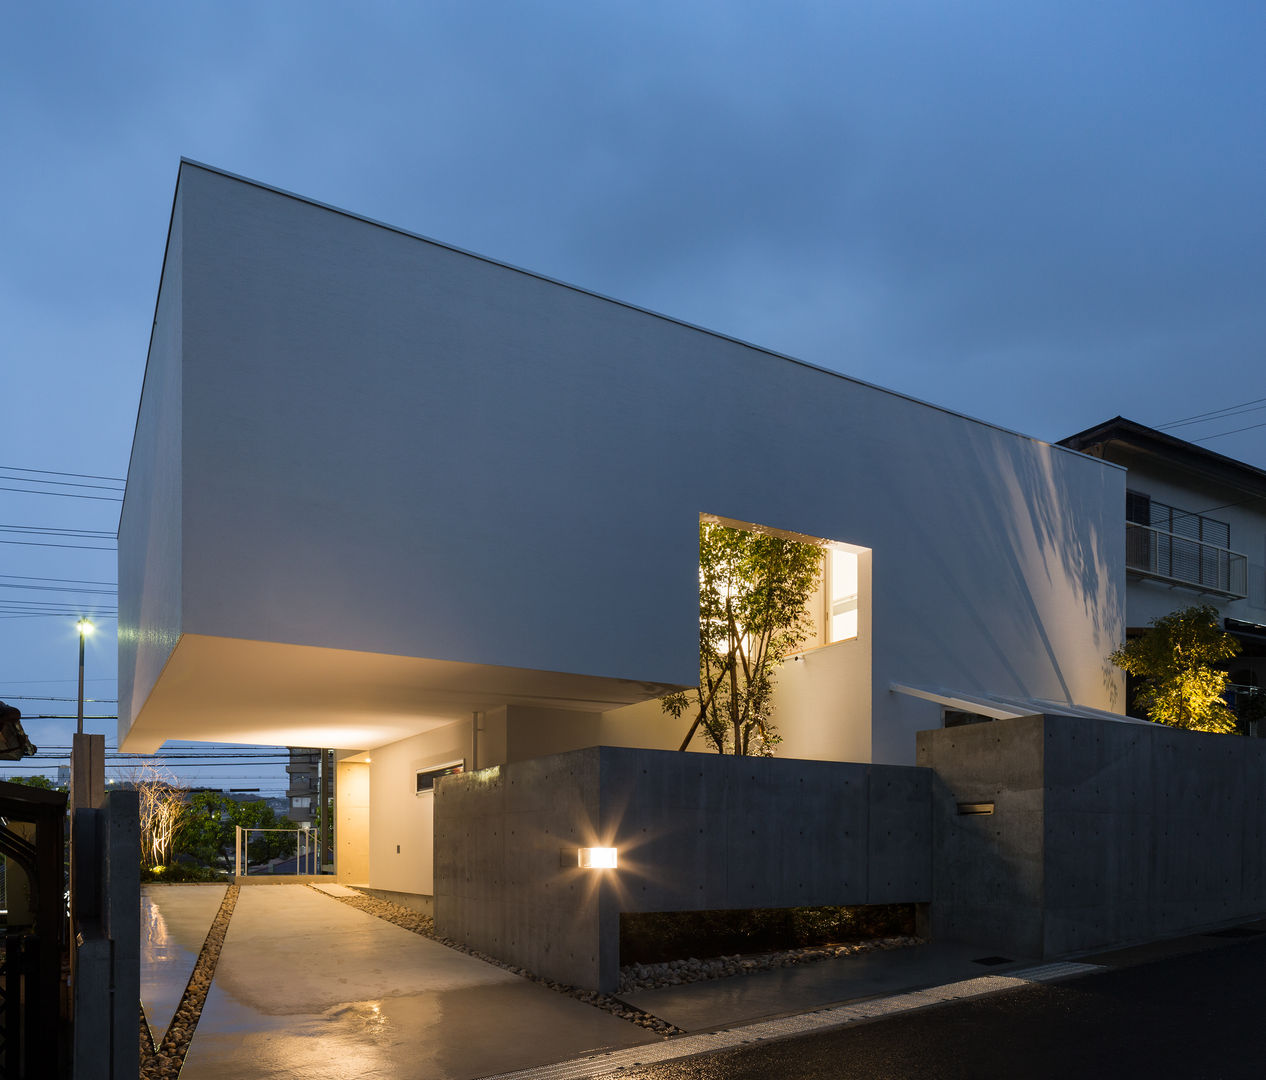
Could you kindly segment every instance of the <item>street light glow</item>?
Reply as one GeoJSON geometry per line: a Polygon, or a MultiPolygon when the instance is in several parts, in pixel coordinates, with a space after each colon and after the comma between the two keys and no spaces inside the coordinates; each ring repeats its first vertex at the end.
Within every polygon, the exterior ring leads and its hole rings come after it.
{"type": "Polygon", "coordinates": [[[95,630],[95,626],[87,618],[81,618],[76,625],[81,636],[87,636],[92,634],[95,630]]]}

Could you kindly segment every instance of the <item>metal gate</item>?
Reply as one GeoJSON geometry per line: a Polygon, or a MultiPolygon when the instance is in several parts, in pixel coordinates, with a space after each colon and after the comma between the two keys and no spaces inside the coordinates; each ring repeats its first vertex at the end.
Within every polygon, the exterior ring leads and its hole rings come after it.
{"type": "Polygon", "coordinates": [[[63,1077],[67,1074],[68,1056],[64,1031],[62,971],[68,932],[65,886],[65,850],[66,794],[0,782],[0,853],[6,858],[6,905],[0,985],[0,1059],[7,1080],[63,1077]]]}

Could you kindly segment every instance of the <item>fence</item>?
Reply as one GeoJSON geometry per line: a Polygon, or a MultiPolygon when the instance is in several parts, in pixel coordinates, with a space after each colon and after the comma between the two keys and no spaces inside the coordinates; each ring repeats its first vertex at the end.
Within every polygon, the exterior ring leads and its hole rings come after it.
{"type": "Polygon", "coordinates": [[[319,839],[309,828],[303,827],[292,829],[260,828],[249,828],[235,826],[235,877],[249,876],[251,872],[249,849],[251,834],[274,833],[295,833],[295,851],[293,860],[281,859],[266,860],[262,863],[256,863],[255,874],[316,875],[321,873],[319,839]]]}

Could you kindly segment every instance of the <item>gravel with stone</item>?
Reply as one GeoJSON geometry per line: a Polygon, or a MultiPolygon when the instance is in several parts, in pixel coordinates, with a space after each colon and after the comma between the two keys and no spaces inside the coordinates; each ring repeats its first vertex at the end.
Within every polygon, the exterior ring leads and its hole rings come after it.
{"type": "Polygon", "coordinates": [[[141,1080],[174,1080],[178,1077],[207,997],[227,930],[240,890],[239,885],[229,885],[219,910],[214,918],[180,1002],[159,1044],[155,1047],[150,1029],[142,1010],[140,1014],[140,1051],[139,1074],[141,1080]]]}

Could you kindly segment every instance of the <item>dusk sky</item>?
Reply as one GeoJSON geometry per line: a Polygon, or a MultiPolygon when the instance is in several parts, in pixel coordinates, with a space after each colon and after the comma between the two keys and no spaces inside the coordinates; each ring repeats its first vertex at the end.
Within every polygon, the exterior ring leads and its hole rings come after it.
{"type": "MultiPolygon", "coordinates": [[[[990,3],[486,2],[52,3],[7,6],[0,28],[0,322],[1,486],[97,496],[94,500],[0,490],[0,697],[30,713],[75,713],[75,618],[32,613],[32,603],[112,610],[113,596],[50,591],[52,579],[114,583],[114,551],[28,546],[43,542],[110,549],[119,507],[107,481],[51,472],[125,477],[177,168],[182,155],[1045,439],[1056,440],[1118,413],[1152,426],[1245,406],[1171,433],[1266,468],[1266,6],[1247,2],[990,3]],[[27,528],[103,531],[107,538],[21,533],[27,528]]],[[[89,697],[116,697],[114,621],[104,618],[87,655],[89,697]]],[[[67,747],[75,722],[27,720],[36,744],[67,747]]],[[[198,780],[245,782],[246,768],[204,770],[198,780]]]]}

